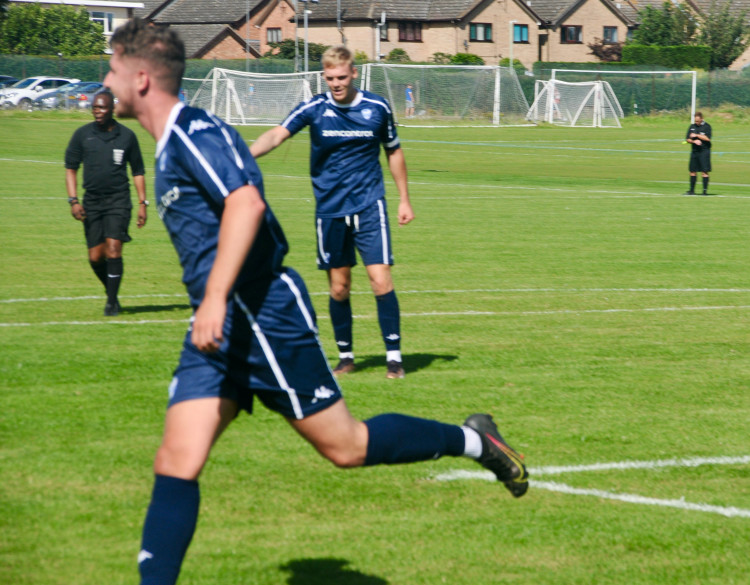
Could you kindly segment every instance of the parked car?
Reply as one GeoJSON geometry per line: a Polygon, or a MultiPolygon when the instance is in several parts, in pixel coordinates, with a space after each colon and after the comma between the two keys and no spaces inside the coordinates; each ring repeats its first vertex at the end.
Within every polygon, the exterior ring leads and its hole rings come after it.
{"type": "Polygon", "coordinates": [[[13,84],[17,82],[18,80],[19,79],[12,76],[4,75],[0,75],[0,88],[3,88],[13,84]]]}
{"type": "Polygon", "coordinates": [[[57,89],[44,92],[37,97],[32,102],[32,108],[37,109],[46,110],[59,108],[64,109],[89,108],[95,94],[102,90],[103,84],[99,82],[85,81],[67,84],[57,89]]]}
{"type": "Polygon", "coordinates": [[[31,105],[33,99],[38,96],[40,92],[51,89],[54,89],[66,84],[80,81],[79,79],[71,78],[49,77],[37,76],[39,77],[29,77],[21,80],[10,86],[0,90],[0,107],[6,108],[18,107],[28,109],[31,105]]]}

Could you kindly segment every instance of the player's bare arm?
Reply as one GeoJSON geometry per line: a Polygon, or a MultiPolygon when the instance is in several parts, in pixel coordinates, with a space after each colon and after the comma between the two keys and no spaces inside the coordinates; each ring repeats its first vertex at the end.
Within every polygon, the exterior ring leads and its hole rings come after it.
{"type": "Polygon", "coordinates": [[[66,188],[68,196],[68,201],[70,202],[71,214],[73,218],[79,221],[83,221],[86,217],[85,210],[78,200],[77,197],[77,171],[74,169],[66,169],[66,188]]]}
{"type": "Polygon", "coordinates": [[[145,175],[133,175],[133,182],[137,193],[139,204],[138,203],[137,222],[137,227],[141,228],[145,226],[147,219],[146,188],[145,175]]]}
{"type": "Polygon", "coordinates": [[[207,281],[203,300],[196,311],[192,329],[191,340],[199,350],[207,352],[217,351],[223,339],[222,329],[226,312],[226,304],[227,298],[256,237],[266,206],[256,187],[247,185],[235,190],[226,197],[220,227],[217,253],[207,281]]]}
{"type": "Polygon", "coordinates": [[[397,148],[392,150],[386,150],[389,169],[398,190],[400,198],[398,212],[398,217],[399,225],[405,225],[411,222],[415,217],[408,193],[408,177],[404,154],[402,148],[397,148]]]}
{"type": "Polygon", "coordinates": [[[267,131],[257,138],[250,147],[250,151],[254,158],[258,158],[266,154],[280,145],[288,138],[292,135],[284,126],[277,126],[267,131]]]}

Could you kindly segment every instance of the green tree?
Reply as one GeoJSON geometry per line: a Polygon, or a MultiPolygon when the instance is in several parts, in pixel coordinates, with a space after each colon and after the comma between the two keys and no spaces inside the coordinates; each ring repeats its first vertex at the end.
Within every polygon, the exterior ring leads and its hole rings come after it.
{"type": "Polygon", "coordinates": [[[744,23],[747,16],[747,11],[731,14],[731,1],[726,1],[721,7],[714,1],[711,5],[708,12],[701,18],[700,24],[699,43],[711,47],[711,58],[710,69],[729,67],[744,51],[750,42],[750,27],[744,23]]]}
{"type": "Polygon", "coordinates": [[[691,44],[695,36],[697,28],[697,23],[691,12],[682,4],[676,5],[666,0],[660,9],[647,6],[638,13],[641,21],[631,40],[632,44],[667,46],[673,46],[687,44],[691,44]]]}
{"type": "Polygon", "coordinates": [[[0,0],[0,22],[6,18],[8,9],[9,0],[0,0]]]}
{"type": "Polygon", "coordinates": [[[11,5],[0,25],[0,53],[10,54],[49,55],[61,54],[67,56],[92,55],[102,54],[106,47],[102,26],[89,20],[88,12],[83,8],[77,9],[71,6],[58,5],[43,8],[37,3],[11,5]]]}
{"type": "MultiPolygon", "coordinates": [[[[271,49],[262,56],[266,58],[285,59],[295,59],[295,43],[294,39],[285,39],[279,42],[268,43],[271,49]]],[[[320,62],[322,55],[330,46],[316,43],[308,43],[308,62],[320,62]]],[[[304,40],[298,38],[297,43],[297,49],[300,59],[304,59],[304,40]]]]}
{"type": "Polygon", "coordinates": [[[451,61],[452,55],[447,53],[441,52],[434,52],[430,60],[436,64],[449,64],[451,61]]]}
{"type": "Polygon", "coordinates": [[[484,60],[477,55],[469,53],[457,53],[451,57],[450,62],[452,64],[477,65],[484,65],[484,60]]]}
{"type": "Polygon", "coordinates": [[[386,57],[386,61],[394,63],[406,63],[410,62],[410,58],[405,50],[400,48],[395,48],[390,51],[386,57]]]}

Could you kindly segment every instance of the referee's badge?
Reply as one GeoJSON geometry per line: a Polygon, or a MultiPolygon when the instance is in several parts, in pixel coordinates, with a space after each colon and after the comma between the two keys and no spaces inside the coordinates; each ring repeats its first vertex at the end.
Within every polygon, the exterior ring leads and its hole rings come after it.
{"type": "Polygon", "coordinates": [[[123,163],[124,151],[123,149],[113,149],[113,163],[116,165],[120,165],[123,163]]]}
{"type": "Polygon", "coordinates": [[[366,108],[362,110],[362,114],[363,116],[366,120],[370,120],[372,116],[372,111],[370,108],[366,108]]]}

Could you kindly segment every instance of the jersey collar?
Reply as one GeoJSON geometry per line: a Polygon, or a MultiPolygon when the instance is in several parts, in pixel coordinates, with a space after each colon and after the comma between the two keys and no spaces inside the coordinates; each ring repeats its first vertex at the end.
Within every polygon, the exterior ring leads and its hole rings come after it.
{"type": "Polygon", "coordinates": [[[362,101],[363,94],[362,94],[361,90],[357,90],[356,96],[352,101],[347,104],[340,104],[334,100],[330,92],[331,91],[326,92],[327,99],[331,104],[341,108],[348,108],[356,106],[362,101]]]}
{"type": "Polygon", "coordinates": [[[157,159],[165,147],[178,116],[185,104],[179,100],[173,107],[171,111],[162,135],[157,144],[155,156],[157,159]]]}

